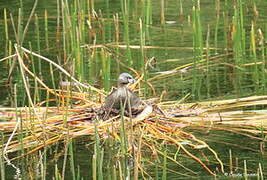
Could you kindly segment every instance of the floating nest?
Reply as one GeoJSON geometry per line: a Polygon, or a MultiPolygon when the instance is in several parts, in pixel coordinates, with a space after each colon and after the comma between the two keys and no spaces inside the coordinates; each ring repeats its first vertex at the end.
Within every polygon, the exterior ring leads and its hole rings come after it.
{"type": "MultiPolygon", "coordinates": [[[[217,171],[224,173],[224,165],[215,151],[205,142],[199,139],[185,129],[188,127],[196,127],[238,132],[247,133],[256,137],[261,133],[267,134],[267,112],[263,110],[248,110],[244,111],[239,109],[259,106],[263,106],[267,105],[267,96],[256,96],[238,99],[219,101],[193,103],[183,104],[178,101],[158,102],[144,101],[144,105],[137,114],[130,115],[121,111],[113,112],[104,120],[103,115],[106,111],[102,107],[104,97],[106,93],[96,88],[89,86],[86,87],[91,90],[90,94],[86,93],[50,89],[39,79],[31,73],[23,63],[22,59],[19,53],[17,53],[20,65],[24,71],[31,75],[50,93],[56,96],[56,99],[50,99],[30,107],[12,108],[0,108],[0,131],[5,135],[5,142],[0,147],[3,152],[5,160],[9,162],[14,159],[19,158],[37,151],[47,146],[68,138],[69,139],[75,138],[86,135],[92,136],[99,135],[100,139],[104,140],[110,138],[120,142],[122,141],[122,131],[129,143],[128,148],[129,154],[134,152],[139,155],[138,164],[140,165],[143,157],[148,153],[148,149],[153,156],[159,156],[163,154],[158,148],[162,143],[168,145],[175,146],[181,150],[188,157],[193,159],[209,173],[215,176],[215,169],[211,169],[198,157],[193,152],[202,149],[206,149],[213,155],[217,162],[218,166],[217,171]],[[22,146],[25,150],[25,154],[10,160],[7,154],[21,150],[22,146]],[[50,101],[56,101],[59,105],[56,107],[43,106],[50,101]],[[76,103],[69,105],[73,99],[76,103]]],[[[168,156],[169,159],[188,171],[192,171],[173,158],[168,156]]],[[[78,84],[84,86],[59,67],[58,68],[78,84]]],[[[36,54],[27,50],[22,48],[26,53],[36,54]]],[[[143,76],[140,76],[136,83],[140,82],[143,76]]],[[[38,57],[45,59],[42,56],[38,55],[38,57]]],[[[56,66],[54,62],[49,62],[56,66]]]]}
{"type": "MultiPolygon", "coordinates": [[[[1,132],[7,137],[6,143],[0,146],[6,155],[9,153],[21,150],[21,146],[28,151],[22,156],[32,153],[66,138],[74,138],[86,135],[95,136],[96,132],[101,139],[113,138],[114,140],[121,141],[121,129],[123,128],[132,145],[139,147],[140,154],[143,148],[150,150],[153,155],[160,153],[157,147],[161,143],[173,145],[182,150],[186,155],[194,160],[202,166],[210,174],[215,175],[214,170],[210,169],[201,159],[194,155],[191,151],[202,149],[207,149],[213,154],[219,166],[220,172],[224,172],[223,164],[214,150],[210,148],[208,144],[183,129],[189,127],[196,127],[215,128],[226,131],[237,131],[249,133],[256,136],[260,133],[267,133],[266,129],[267,125],[267,113],[264,111],[251,111],[231,110],[236,108],[267,104],[267,96],[256,96],[247,98],[224,101],[205,102],[194,104],[183,104],[173,101],[156,103],[144,106],[140,113],[131,117],[121,114],[121,112],[112,113],[106,121],[101,119],[103,111],[101,103],[90,103],[85,99],[84,104],[71,107],[64,106],[58,107],[37,107],[31,108],[27,107],[21,108],[4,108],[0,109],[0,114],[1,118],[0,127],[1,132]],[[27,134],[20,141],[17,136],[22,133],[27,134]],[[261,127],[260,131],[254,127],[261,127]]],[[[135,149],[129,148],[129,154],[135,149]]]]}

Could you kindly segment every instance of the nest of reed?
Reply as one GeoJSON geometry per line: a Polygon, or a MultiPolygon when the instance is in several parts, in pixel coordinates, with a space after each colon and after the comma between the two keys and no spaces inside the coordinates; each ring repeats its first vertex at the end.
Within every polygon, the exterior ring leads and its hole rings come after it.
{"type": "MultiPolygon", "coordinates": [[[[112,138],[115,141],[122,143],[123,139],[127,141],[127,150],[129,154],[135,153],[137,156],[138,168],[143,171],[141,164],[142,158],[148,154],[152,155],[152,157],[160,156],[164,154],[159,148],[162,144],[173,146],[180,150],[181,153],[194,160],[210,174],[216,175],[215,170],[208,167],[198,156],[193,153],[196,150],[205,149],[212,154],[217,163],[219,172],[224,172],[224,165],[215,151],[205,142],[199,139],[186,129],[190,127],[213,129],[246,133],[256,137],[261,133],[267,134],[267,111],[247,111],[239,110],[243,107],[253,107],[257,105],[267,105],[267,96],[256,96],[239,99],[207,102],[189,103],[183,103],[180,101],[174,101],[162,102],[159,100],[155,102],[150,102],[146,101],[141,113],[131,117],[127,116],[121,112],[111,114],[107,120],[102,120],[101,116],[103,100],[106,94],[101,90],[91,86],[81,84],[60,67],[54,64],[58,68],[81,86],[90,89],[90,93],[68,91],[64,90],[55,90],[49,88],[25,66],[19,53],[16,54],[19,61],[21,69],[24,73],[33,76],[34,79],[42,85],[47,92],[53,94],[56,98],[47,100],[31,106],[32,107],[10,108],[0,108],[1,119],[0,124],[0,131],[4,134],[5,138],[4,144],[0,145],[6,160],[7,161],[22,157],[37,151],[47,146],[66,139],[71,139],[86,135],[99,137],[103,141],[108,138],[112,138]],[[21,150],[22,147],[25,150],[23,155],[8,160],[7,154],[21,150]],[[56,101],[59,105],[56,107],[43,106],[46,102],[56,101]],[[76,104],[70,102],[74,100],[76,104]]],[[[178,162],[178,160],[168,155],[167,158],[188,171],[193,171],[178,162]]],[[[139,76],[132,88],[140,83],[143,76],[139,76]]],[[[23,49],[26,53],[28,49],[23,49]]],[[[35,55],[33,52],[27,52],[35,55]]]]}

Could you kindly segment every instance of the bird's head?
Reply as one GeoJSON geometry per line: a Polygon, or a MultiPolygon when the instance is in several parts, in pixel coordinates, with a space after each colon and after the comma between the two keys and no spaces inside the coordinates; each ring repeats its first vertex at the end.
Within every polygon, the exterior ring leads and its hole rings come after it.
{"type": "Polygon", "coordinates": [[[135,81],[135,80],[130,74],[126,73],[121,73],[119,76],[118,81],[118,85],[119,87],[124,86],[130,83],[134,83],[135,81]]]}

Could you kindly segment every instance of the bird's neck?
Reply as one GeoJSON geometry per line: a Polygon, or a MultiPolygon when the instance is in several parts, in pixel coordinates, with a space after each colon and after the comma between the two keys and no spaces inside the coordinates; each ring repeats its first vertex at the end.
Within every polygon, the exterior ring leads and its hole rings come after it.
{"type": "Polygon", "coordinates": [[[126,88],[126,86],[127,84],[118,83],[117,87],[120,88],[126,88]]]}

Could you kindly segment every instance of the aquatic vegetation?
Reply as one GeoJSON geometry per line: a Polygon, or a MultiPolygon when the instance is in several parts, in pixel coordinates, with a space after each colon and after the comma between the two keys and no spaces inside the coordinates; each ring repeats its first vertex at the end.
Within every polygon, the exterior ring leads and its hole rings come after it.
{"type": "MultiPolygon", "coordinates": [[[[194,135],[184,130],[189,127],[192,128],[200,128],[219,129],[223,131],[229,131],[246,133],[257,136],[257,134],[266,134],[267,120],[266,112],[257,110],[233,110],[242,107],[249,107],[257,105],[267,105],[266,96],[257,96],[230,100],[189,103],[185,104],[178,101],[165,101],[156,102],[146,106],[142,113],[133,118],[122,115],[112,116],[107,120],[102,120],[98,113],[103,105],[103,96],[104,92],[96,88],[81,83],[71,76],[63,69],[52,61],[26,49],[21,47],[24,52],[31,54],[45,60],[58,68],[67,75],[80,86],[91,89],[91,93],[87,93],[63,90],[50,89],[34,74],[26,67],[19,52],[16,54],[19,60],[23,78],[26,73],[32,76],[43,87],[46,92],[50,94],[48,99],[35,105],[32,103],[30,107],[20,108],[1,108],[1,116],[0,129],[7,139],[1,147],[5,161],[9,162],[8,154],[24,149],[24,153],[10,160],[12,160],[23,157],[63,140],[71,141],[71,139],[86,135],[96,137],[96,143],[110,139],[121,144],[122,147],[113,155],[118,156],[123,152],[128,162],[133,160],[136,167],[135,171],[140,172],[144,176],[151,176],[146,171],[141,164],[146,163],[146,156],[149,154],[156,156],[163,156],[180,166],[190,173],[195,172],[161,150],[162,143],[166,145],[174,146],[179,150],[178,154],[184,154],[198,163],[210,174],[224,173],[224,165],[215,151],[205,142],[199,139],[194,135]],[[204,162],[191,151],[199,150],[206,149],[213,155],[219,166],[219,172],[215,173],[214,169],[210,169],[204,162]],[[58,100],[59,107],[42,106],[58,100]],[[78,104],[71,103],[71,100],[79,100],[78,104]],[[57,98],[50,98],[57,95],[57,98]]],[[[95,154],[108,149],[102,149],[99,144],[95,154]]],[[[30,93],[28,95],[29,101],[32,102],[30,93]]],[[[103,161],[104,151],[100,157],[103,161]]],[[[127,176],[128,172],[121,174],[127,176]]],[[[28,89],[26,82],[24,87],[28,89]]],[[[136,81],[140,83],[141,78],[136,81]]]]}
{"type": "MultiPolygon", "coordinates": [[[[94,179],[125,179],[130,177],[134,179],[143,178],[167,179],[171,173],[188,179],[197,177],[201,171],[205,175],[222,176],[240,170],[230,148],[237,147],[263,154],[266,141],[266,81],[265,64],[266,52],[264,12],[258,10],[258,2],[226,1],[215,1],[212,9],[198,1],[184,1],[180,0],[173,4],[163,0],[157,3],[150,0],[138,1],[121,0],[117,5],[108,1],[102,2],[103,9],[98,8],[100,1],[51,1],[54,13],[48,9],[39,13],[37,0],[28,14],[21,0],[16,15],[4,9],[3,23],[4,36],[3,57],[0,62],[6,73],[2,81],[9,90],[8,107],[0,107],[1,156],[0,160],[1,178],[5,180],[5,169],[9,164],[16,172],[17,176],[26,175],[29,179],[44,178],[52,168],[54,173],[50,178],[63,179],[70,174],[72,179],[82,179],[84,174],[77,161],[79,159],[76,144],[79,138],[85,138],[89,154],[87,160],[89,175],[94,179]],[[140,114],[131,117],[125,111],[119,111],[105,120],[101,117],[104,100],[112,86],[114,78],[122,72],[129,72],[136,76],[136,82],[129,88],[137,93],[146,105],[140,114]],[[260,148],[247,148],[238,142],[230,145],[229,158],[215,148],[210,141],[197,133],[215,131],[221,133],[228,132],[260,142],[260,148]],[[49,161],[57,162],[51,168],[49,161]]],[[[264,162],[259,162],[253,170],[257,171],[256,176],[260,179],[264,179],[264,162]]],[[[245,159],[242,171],[245,178],[251,172],[245,159]]],[[[225,141],[217,144],[230,144],[225,141]]]]}

